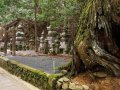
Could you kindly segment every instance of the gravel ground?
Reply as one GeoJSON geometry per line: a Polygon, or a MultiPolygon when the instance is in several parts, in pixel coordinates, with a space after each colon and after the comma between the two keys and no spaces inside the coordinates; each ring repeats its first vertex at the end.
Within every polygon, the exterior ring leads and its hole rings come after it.
{"type": "Polygon", "coordinates": [[[53,67],[54,65],[55,67],[54,68],[64,65],[65,65],[71,61],[69,60],[64,59],[66,58],[60,57],[46,56],[36,56],[32,57],[26,56],[5,56],[8,58],[22,63],[29,66],[37,69],[42,70],[50,74],[56,73],[60,72],[58,70],[54,70],[53,67]]]}

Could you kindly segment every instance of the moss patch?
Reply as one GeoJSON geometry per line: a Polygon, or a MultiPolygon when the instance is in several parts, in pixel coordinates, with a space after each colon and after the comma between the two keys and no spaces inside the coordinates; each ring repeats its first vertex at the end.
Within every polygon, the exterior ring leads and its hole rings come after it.
{"type": "Polygon", "coordinates": [[[80,16],[79,22],[79,26],[77,32],[75,43],[76,46],[78,46],[81,41],[85,39],[83,38],[88,38],[90,35],[90,25],[91,21],[89,20],[90,16],[89,14],[92,12],[90,12],[92,7],[93,3],[94,0],[87,0],[87,2],[84,6],[82,12],[80,16]]]}

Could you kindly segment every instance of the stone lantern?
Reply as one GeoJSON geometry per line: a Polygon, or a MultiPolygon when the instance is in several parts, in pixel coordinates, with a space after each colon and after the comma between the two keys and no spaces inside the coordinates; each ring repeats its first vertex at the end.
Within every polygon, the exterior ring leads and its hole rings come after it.
{"type": "Polygon", "coordinates": [[[55,51],[56,46],[56,42],[55,42],[57,34],[57,32],[53,30],[51,30],[51,26],[50,26],[46,29],[48,29],[48,34],[47,38],[49,47],[49,52],[52,54],[56,54],[56,49],[55,51]]]}
{"type": "Polygon", "coordinates": [[[17,31],[16,34],[16,49],[18,50],[22,50],[24,45],[23,41],[23,37],[24,33],[20,31],[17,31]]]}
{"type": "Polygon", "coordinates": [[[48,32],[47,41],[48,39],[49,48],[51,49],[52,48],[52,44],[53,40],[52,41],[53,36],[52,38],[52,33],[51,26],[50,26],[48,27],[47,28],[48,32]]]}
{"type": "Polygon", "coordinates": [[[69,43],[68,42],[69,38],[68,31],[66,30],[64,30],[61,35],[61,37],[60,48],[64,49],[63,50],[63,54],[68,54],[69,50],[69,43]]]}

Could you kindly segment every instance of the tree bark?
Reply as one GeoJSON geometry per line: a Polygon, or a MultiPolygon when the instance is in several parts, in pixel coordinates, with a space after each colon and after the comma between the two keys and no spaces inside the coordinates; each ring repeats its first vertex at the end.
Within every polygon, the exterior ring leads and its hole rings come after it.
{"type": "Polygon", "coordinates": [[[6,29],[4,31],[4,38],[5,36],[4,43],[4,53],[6,56],[7,52],[7,48],[8,40],[8,35],[6,29]]]}
{"type": "Polygon", "coordinates": [[[15,56],[16,54],[16,32],[15,28],[12,28],[13,30],[12,43],[12,55],[15,56]]]}
{"type": "Polygon", "coordinates": [[[35,13],[34,11],[35,17],[35,51],[38,52],[38,48],[37,39],[38,38],[37,31],[37,11],[38,3],[37,5],[38,1],[39,0],[34,0],[34,4],[35,2],[34,7],[35,13]]]}
{"type": "Polygon", "coordinates": [[[109,0],[111,1],[105,0],[87,0],[82,10],[82,12],[80,16],[79,29],[78,29],[75,41],[75,47],[77,48],[76,51],[78,54],[78,56],[76,56],[77,54],[75,53],[74,53],[76,57],[80,56],[79,57],[79,59],[77,58],[74,58],[76,62],[74,65],[78,68],[75,70],[80,71],[81,69],[81,63],[77,63],[79,62],[83,62],[85,70],[93,70],[96,66],[96,68],[100,66],[106,71],[110,74],[117,76],[120,76],[120,44],[118,43],[119,41],[120,36],[116,33],[120,33],[120,22],[118,22],[118,18],[120,18],[120,10],[118,10],[120,2],[119,0],[109,0]],[[116,16],[117,18],[117,19],[115,18],[116,16]]]}

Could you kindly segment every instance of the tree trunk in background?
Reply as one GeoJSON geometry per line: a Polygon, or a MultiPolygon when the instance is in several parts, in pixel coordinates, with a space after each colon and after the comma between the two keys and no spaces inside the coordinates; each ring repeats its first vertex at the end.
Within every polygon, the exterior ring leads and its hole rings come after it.
{"type": "Polygon", "coordinates": [[[13,30],[12,43],[12,55],[15,56],[16,54],[16,32],[15,28],[12,28],[13,30]]]}
{"type": "Polygon", "coordinates": [[[4,31],[4,38],[5,36],[4,43],[4,53],[6,56],[7,52],[7,48],[8,40],[8,35],[6,29],[4,31]]]}
{"type": "Polygon", "coordinates": [[[83,66],[84,66],[84,69],[95,71],[98,71],[97,67],[101,67],[102,69],[103,70],[110,74],[117,76],[120,76],[120,0],[88,0],[84,1],[85,5],[83,7],[81,15],[80,14],[79,28],[77,32],[76,38],[74,44],[75,42],[75,47],[76,49],[74,53],[74,66],[76,67],[76,71],[77,73],[81,71],[81,67],[83,71],[83,66]],[[84,65],[80,65],[83,64],[85,64],[84,65]],[[118,34],[119,32],[119,36],[118,34]]]}
{"type": "Polygon", "coordinates": [[[37,39],[38,38],[37,31],[37,13],[38,1],[40,0],[34,0],[34,5],[35,3],[34,7],[35,13],[34,11],[35,17],[35,51],[38,52],[38,48],[37,39]]]}

